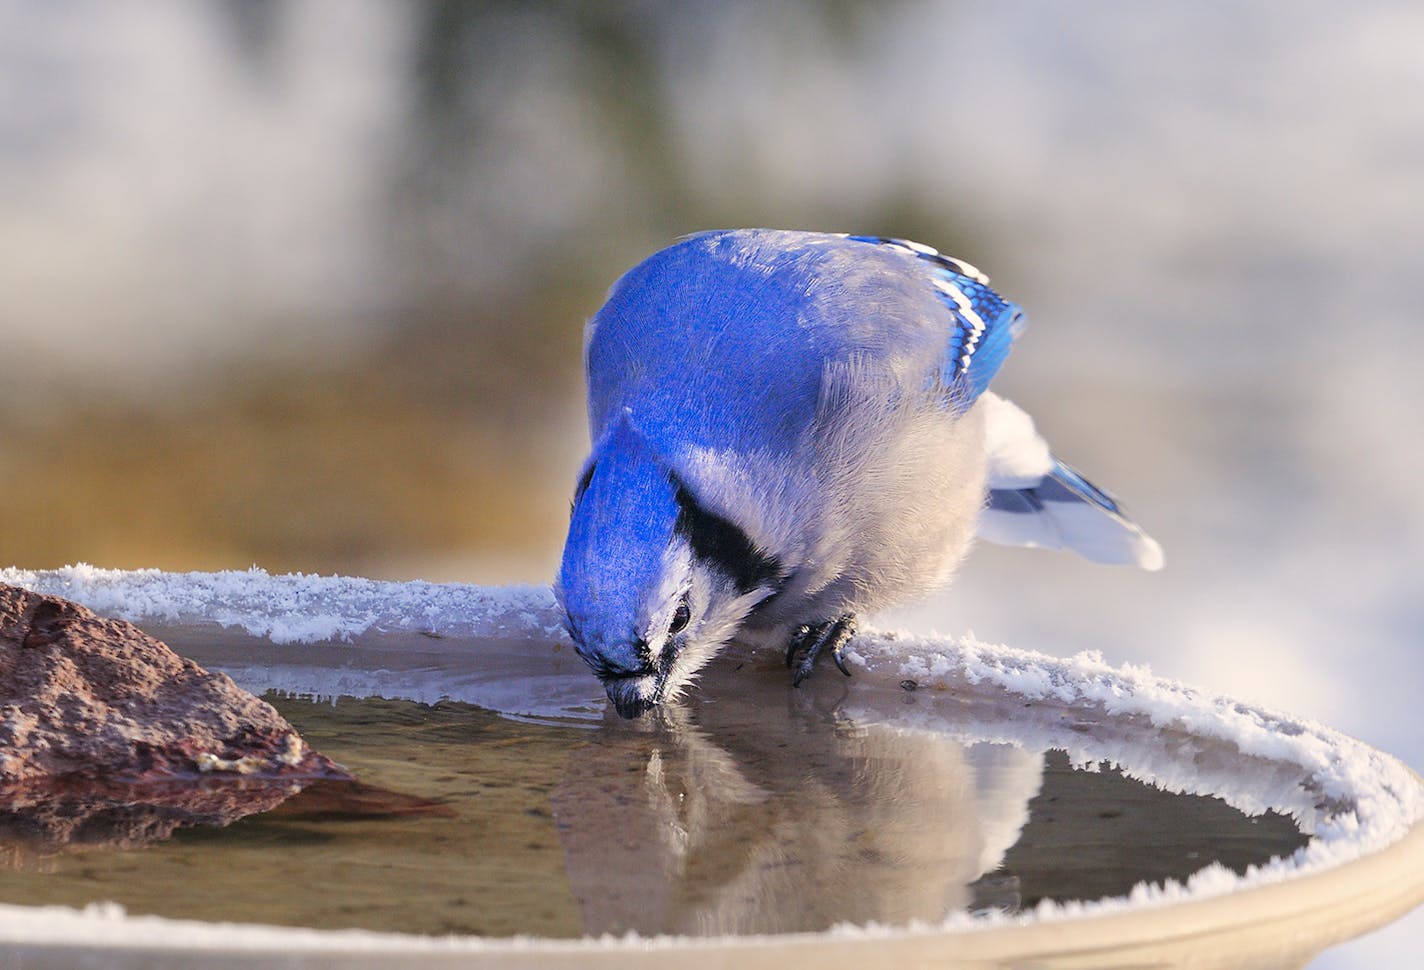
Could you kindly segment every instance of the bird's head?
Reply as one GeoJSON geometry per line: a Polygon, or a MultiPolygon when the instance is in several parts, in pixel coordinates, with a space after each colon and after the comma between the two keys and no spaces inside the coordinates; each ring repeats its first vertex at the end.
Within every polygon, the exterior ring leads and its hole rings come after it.
{"type": "Polygon", "coordinates": [[[733,637],[751,610],[774,593],[782,571],[774,559],[760,551],[737,524],[703,506],[678,474],[626,420],[619,420],[594,448],[578,484],[556,589],[577,651],[599,677],[620,716],[634,719],[686,687],[694,673],[733,637]]]}

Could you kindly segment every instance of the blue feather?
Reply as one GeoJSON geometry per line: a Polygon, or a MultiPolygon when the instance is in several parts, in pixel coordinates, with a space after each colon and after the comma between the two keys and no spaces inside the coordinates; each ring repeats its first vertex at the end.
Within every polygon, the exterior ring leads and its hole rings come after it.
{"type": "Polygon", "coordinates": [[[560,569],[559,592],[580,654],[602,674],[624,675],[640,669],[646,661],[639,651],[641,641],[634,623],[643,594],[656,579],[679,513],[676,497],[679,488],[670,471],[623,412],[594,446],[592,457],[576,498],[560,569]]]}
{"type": "Polygon", "coordinates": [[[850,240],[878,245],[913,254],[928,265],[928,281],[951,316],[952,326],[941,380],[959,406],[967,408],[986,390],[1006,359],[1014,341],[1023,328],[1025,316],[1018,306],[1007,301],[989,287],[987,277],[967,263],[945,256],[922,244],[884,237],[848,236],[850,240]]]}

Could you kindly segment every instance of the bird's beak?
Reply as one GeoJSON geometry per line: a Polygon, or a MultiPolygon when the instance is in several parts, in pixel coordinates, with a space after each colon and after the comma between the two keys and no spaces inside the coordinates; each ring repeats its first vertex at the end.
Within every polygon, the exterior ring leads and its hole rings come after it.
{"type": "Polygon", "coordinates": [[[612,677],[603,680],[606,692],[620,716],[626,719],[633,719],[641,716],[657,704],[661,698],[663,687],[663,679],[655,675],[612,677]]]}

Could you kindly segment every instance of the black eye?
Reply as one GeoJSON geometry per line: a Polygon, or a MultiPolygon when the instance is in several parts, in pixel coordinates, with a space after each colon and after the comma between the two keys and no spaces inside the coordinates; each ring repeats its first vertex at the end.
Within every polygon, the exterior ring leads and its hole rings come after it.
{"type": "Polygon", "coordinates": [[[690,620],[690,608],[684,599],[678,606],[672,618],[669,628],[669,635],[675,635],[685,629],[690,620]]]}

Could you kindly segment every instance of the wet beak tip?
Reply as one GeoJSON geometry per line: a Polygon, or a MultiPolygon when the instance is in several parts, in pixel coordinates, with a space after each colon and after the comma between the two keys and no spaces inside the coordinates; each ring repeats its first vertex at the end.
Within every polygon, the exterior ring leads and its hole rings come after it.
{"type": "Polygon", "coordinates": [[[640,717],[656,705],[656,699],[643,697],[634,683],[622,681],[610,681],[605,683],[605,689],[618,714],[625,719],[634,719],[640,717]]]}

